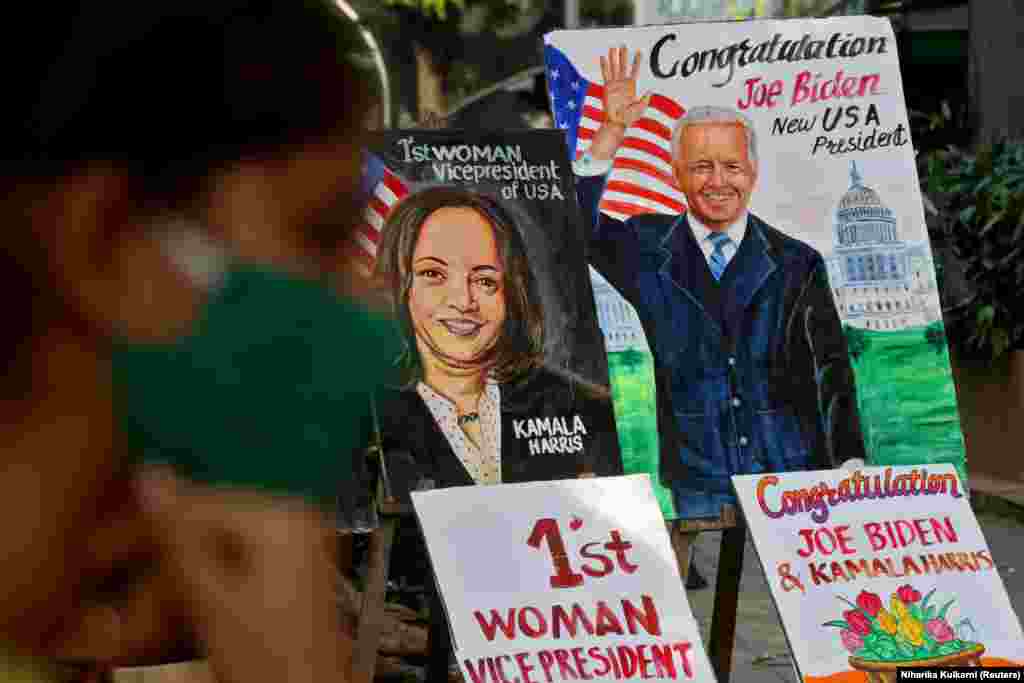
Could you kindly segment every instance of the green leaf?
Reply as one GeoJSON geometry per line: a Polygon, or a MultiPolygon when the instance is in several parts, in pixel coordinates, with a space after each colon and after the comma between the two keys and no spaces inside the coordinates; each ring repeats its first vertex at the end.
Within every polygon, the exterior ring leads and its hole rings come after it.
{"type": "Polygon", "coordinates": [[[930,599],[936,591],[938,589],[934,588],[927,593],[923,599],[920,604],[922,610],[927,610],[930,599]]]}
{"type": "Polygon", "coordinates": [[[945,620],[947,612],[952,605],[955,601],[955,599],[951,599],[941,608],[938,614],[938,618],[945,620]]]}
{"type": "Polygon", "coordinates": [[[823,623],[822,626],[838,627],[840,628],[849,629],[850,625],[845,621],[832,620],[828,622],[823,623]]]}
{"type": "Polygon", "coordinates": [[[976,212],[976,206],[968,206],[960,212],[959,217],[961,222],[967,225],[971,224],[976,212]]]}
{"type": "Polygon", "coordinates": [[[935,606],[929,606],[925,612],[925,621],[930,621],[934,618],[936,611],[935,606]]]}
{"type": "Polygon", "coordinates": [[[923,615],[920,608],[917,604],[912,604],[908,606],[908,612],[918,621],[923,621],[923,615]]]}

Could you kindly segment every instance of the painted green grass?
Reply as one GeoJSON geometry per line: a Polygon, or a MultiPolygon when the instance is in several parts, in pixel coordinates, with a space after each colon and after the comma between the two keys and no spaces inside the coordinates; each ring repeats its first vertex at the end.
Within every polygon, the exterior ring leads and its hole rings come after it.
{"type": "Polygon", "coordinates": [[[627,474],[646,473],[650,475],[655,495],[665,519],[675,519],[676,515],[670,490],[660,485],[658,474],[659,466],[659,446],[657,430],[653,361],[649,352],[633,351],[608,353],[608,361],[620,448],[624,469],[627,474]]]}
{"type": "MultiPolygon", "coordinates": [[[[870,465],[917,465],[935,463],[950,463],[957,467],[962,479],[966,481],[965,451],[948,351],[944,343],[927,343],[925,327],[888,332],[862,330],[857,332],[864,347],[854,361],[858,403],[870,465]]],[[[621,453],[626,473],[650,473],[658,502],[666,519],[674,519],[676,515],[669,490],[661,486],[658,480],[658,448],[653,363],[650,353],[638,351],[609,352],[608,361],[621,453]]]]}
{"type": "MultiPolygon", "coordinates": [[[[965,451],[948,351],[944,342],[927,343],[925,326],[892,332],[862,330],[856,333],[866,341],[865,349],[854,360],[858,402],[870,464],[880,465],[916,465],[934,463],[950,463],[956,466],[962,479],[966,481],[965,451]]],[[[941,328],[933,325],[932,332],[941,336],[941,328]]]]}

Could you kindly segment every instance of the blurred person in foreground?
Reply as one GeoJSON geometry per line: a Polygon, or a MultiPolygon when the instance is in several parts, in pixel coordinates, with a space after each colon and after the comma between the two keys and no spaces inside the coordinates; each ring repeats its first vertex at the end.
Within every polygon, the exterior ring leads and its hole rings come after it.
{"type": "Polygon", "coordinates": [[[198,640],[219,682],[346,680],[349,646],[339,627],[329,552],[334,537],[322,504],[331,499],[364,420],[365,400],[390,349],[383,321],[363,307],[332,292],[327,270],[346,221],[356,214],[357,151],[351,144],[363,114],[360,78],[346,61],[355,44],[331,1],[185,1],[107,6],[95,3],[54,3],[26,8],[20,28],[33,37],[5,62],[20,64],[5,84],[5,145],[0,193],[0,280],[8,303],[0,339],[6,364],[0,383],[5,426],[0,437],[0,512],[7,522],[0,544],[0,679],[44,680],[48,656],[117,663],[156,662],[185,655],[198,640]],[[138,469],[139,461],[169,466],[138,469]]]}

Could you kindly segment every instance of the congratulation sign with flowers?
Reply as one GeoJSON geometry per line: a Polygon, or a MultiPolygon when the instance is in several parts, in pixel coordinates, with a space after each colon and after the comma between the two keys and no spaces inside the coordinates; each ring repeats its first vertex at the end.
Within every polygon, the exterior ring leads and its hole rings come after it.
{"type": "Polygon", "coordinates": [[[922,467],[894,467],[732,477],[792,649],[797,667],[805,682],[850,681],[851,670],[884,682],[892,678],[898,668],[917,666],[978,666],[1024,664],[1024,635],[995,567],[995,560],[982,535],[958,476],[951,464],[922,467]],[[975,598],[967,608],[962,601],[967,594],[975,598]]]}

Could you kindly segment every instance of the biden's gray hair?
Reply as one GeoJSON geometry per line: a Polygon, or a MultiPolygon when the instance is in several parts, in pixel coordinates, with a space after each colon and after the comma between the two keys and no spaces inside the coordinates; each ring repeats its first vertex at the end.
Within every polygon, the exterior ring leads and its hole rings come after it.
{"type": "Polygon", "coordinates": [[[732,108],[717,106],[699,106],[687,110],[684,116],[676,123],[672,137],[672,150],[674,158],[679,154],[681,140],[684,129],[688,126],[706,124],[739,124],[743,126],[746,133],[748,146],[748,153],[750,160],[756,168],[758,161],[756,135],[752,123],[748,117],[732,108]]]}

